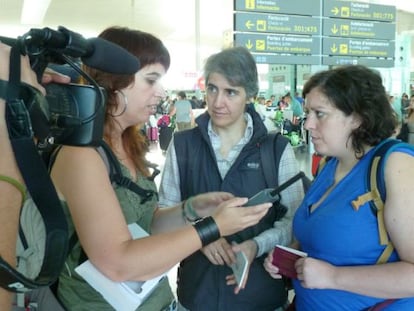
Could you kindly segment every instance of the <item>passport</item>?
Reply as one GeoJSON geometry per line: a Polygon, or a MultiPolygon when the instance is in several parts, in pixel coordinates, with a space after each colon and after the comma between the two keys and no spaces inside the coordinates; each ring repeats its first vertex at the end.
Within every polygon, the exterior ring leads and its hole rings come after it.
{"type": "Polygon", "coordinates": [[[272,261],[273,265],[279,268],[279,274],[280,274],[286,277],[296,279],[297,275],[295,267],[295,263],[297,259],[307,256],[307,253],[288,247],[280,245],[276,245],[276,246],[273,252],[273,259],[272,261]]]}

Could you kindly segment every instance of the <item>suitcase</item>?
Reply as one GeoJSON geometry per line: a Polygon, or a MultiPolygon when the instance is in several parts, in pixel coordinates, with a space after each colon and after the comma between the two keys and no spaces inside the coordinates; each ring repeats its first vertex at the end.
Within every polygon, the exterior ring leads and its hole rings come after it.
{"type": "Polygon", "coordinates": [[[158,127],[148,127],[147,130],[147,136],[150,142],[151,141],[158,141],[158,127]]]}
{"type": "Polygon", "coordinates": [[[168,147],[172,137],[174,129],[171,127],[160,127],[159,132],[159,140],[160,148],[162,151],[166,151],[168,147]]]}

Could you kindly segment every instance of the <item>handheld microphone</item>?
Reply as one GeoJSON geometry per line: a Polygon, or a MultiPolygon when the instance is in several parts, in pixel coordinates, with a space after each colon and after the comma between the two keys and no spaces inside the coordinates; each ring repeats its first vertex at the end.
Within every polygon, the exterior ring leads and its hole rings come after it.
{"type": "Polygon", "coordinates": [[[0,37],[0,41],[8,45],[15,45],[20,39],[30,55],[30,51],[43,52],[44,50],[51,51],[76,58],[80,58],[85,65],[107,72],[117,74],[134,74],[139,70],[140,66],[139,59],[118,45],[101,38],[96,38],[86,39],[78,33],[69,30],[59,25],[58,32],[49,28],[38,29],[34,28],[24,35],[19,39],[15,39],[0,37]]]}

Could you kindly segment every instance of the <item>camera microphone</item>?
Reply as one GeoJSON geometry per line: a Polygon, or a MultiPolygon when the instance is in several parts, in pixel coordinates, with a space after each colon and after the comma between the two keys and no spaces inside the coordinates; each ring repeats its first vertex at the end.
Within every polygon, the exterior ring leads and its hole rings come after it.
{"type": "Polygon", "coordinates": [[[87,66],[107,72],[117,74],[134,74],[139,70],[140,66],[139,59],[118,45],[101,38],[96,38],[86,39],[81,35],[75,32],[69,30],[64,27],[60,26],[57,31],[47,28],[39,29],[33,28],[19,39],[14,39],[0,37],[0,41],[10,45],[15,45],[18,40],[22,40],[22,42],[28,52],[42,52],[46,50],[76,58],[81,58],[82,62],[87,66]]]}

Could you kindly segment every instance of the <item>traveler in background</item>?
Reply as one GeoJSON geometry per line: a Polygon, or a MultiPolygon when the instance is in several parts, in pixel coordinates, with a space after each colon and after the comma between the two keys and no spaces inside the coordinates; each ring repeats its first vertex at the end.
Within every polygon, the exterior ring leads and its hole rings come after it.
{"type": "Polygon", "coordinates": [[[167,96],[163,102],[161,103],[162,113],[162,114],[169,115],[171,111],[171,107],[173,106],[173,100],[169,97],[171,96],[167,96]]]}
{"type": "Polygon", "coordinates": [[[290,93],[289,91],[288,93],[281,97],[280,101],[278,103],[278,109],[281,110],[290,109],[290,104],[291,100],[290,93]]]}
{"type": "Polygon", "coordinates": [[[403,131],[404,133],[405,131],[405,135],[402,139],[410,144],[414,145],[414,95],[412,95],[409,101],[409,104],[405,110],[405,113],[406,117],[402,125],[401,130],[401,135],[403,131]]]}
{"type": "Polygon", "coordinates": [[[303,98],[297,90],[295,93],[295,99],[301,104],[302,108],[304,104],[304,100],[303,98]]]}
{"type": "MultiPolygon", "coordinates": [[[[209,57],[204,68],[206,87],[207,111],[196,119],[196,127],[188,131],[176,133],[167,152],[160,188],[160,205],[167,206],[176,204],[184,200],[192,202],[194,196],[202,192],[224,190],[238,196],[251,197],[268,186],[264,177],[260,153],[260,147],[268,133],[260,117],[249,100],[258,93],[258,75],[255,61],[247,49],[239,47],[224,50],[209,57]]],[[[291,244],[291,224],[292,216],[303,197],[302,183],[296,182],[281,193],[283,203],[288,209],[286,215],[277,215],[277,207],[273,208],[259,224],[212,243],[182,261],[178,271],[178,290],[179,310],[204,311],[229,311],[282,310],[287,301],[287,292],[283,280],[273,280],[262,267],[266,253],[276,244],[291,244]],[[246,254],[250,264],[249,277],[246,284],[235,288],[231,277],[232,273],[229,265],[235,262],[235,252],[241,250],[246,254]],[[232,243],[237,241],[238,245],[232,248],[232,243]]],[[[278,176],[273,177],[280,185],[300,171],[292,147],[288,143],[285,149],[274,151],[282,154],[278,166],[278,176]]]]}
{"type": "Polygon", "coordinates": [[[199,109],[201,108],[201,104],[200,102],[195,95],[193,95],[190,100],[190,102],[193,110],[194,109],[199,109]]]}
{"type": "MultiPolygon", "coordinates": [[[[289,93],[290,103],[290,109],[292,110],[294,119],[298,120],[303,117],[303,105],[294,97],[292,98],[289,93]]],[[[294,123],[296,123],[295,121],[294,123]]]]}
{"type": "MultiPolygon", "coordinates": [[[[292,246],[307,253],[307,257],[298,259],[294,265],[299,278],[293,280],[296,310],[306,311],[311,310],[325,311],[338,310],[367,310],[380,303],[391,303],[383,310],[414,311],[414,245],[411,240],[414,235],[414,188],[413,184],[414,168],[414,148],[406,143],[383,155],[385,161],[383,173],[386,192],[384,215],[385,229],[395,249],[391,251],[389,259],[376,264],[386,247],[380,244],[378,220],[368,201],[364,201],[367,188],[366,184],[371,160],[376,149],[393,134],[397,121],[388,100],[380,75],[374,70],[356,64],[316,73],[306,83],[303,90],[307,118],[304,126],[309,132],[316,152],[332,158],[326,163],[313,182],[295,216],[293,223],[294,236],[297,242],[292,246]]],[[[280,278],[279,269],[272,264],[272,252],[265,261],[265,268],[276,278],[280,278]]]]}
{"type": "Polygon", "coordinates": [[[410,100],[407,94],[405,93],[403,93],[401,97],[401,115],[403,123],[404,121],[404,120],[407,116],[408,111],[407,111],[410,104],[410,100]]]}
{"type": "Polygon", "coordinates": [[[177,130],[178,131],[189,129],[192,127],[193,119],[193,113],[191,103],[188,99],[187,101],[186,93],[184,91],[180,91],[179,93],[178,91],[178,97],[174,105],[175,109],[175,118],[177,130]]]}
{"type": "Polygon", "coordinates": [[[388,99],[389,103],[391,106],[393,110],[393,112],[398,120],[402,120],[401,109],[397,103],[394,96],[392,95],[388,95],[388,99]]]}
{"type": "Polygon", "coordinates": [[[269,99],[270,101],[270,105],[269,103],[268,107],[278,107],[278,101],[276,99],[275,95],[272,94],[269,99]]]}
{"type": "MultiPolygon", "coordinates": [[[[211,193],[199,196],[193,201],[191,214],[203,216],[211,213],[219,205],[213,217],[209,217],[194,226],[185,225],[185,214],[180,204],[172,208],[157,209],[157,190],[147,162],[145,136],[138,129],[148,120],[153,108],[165,94],[160,81],[170,66],[170,55],[163,43],[157,38],[148,33],[121,27],[110,27],[103,31],[99,37],[118,44],[140,59],[141,69],[134,75],[116,75],[85,67],[86,72],[107,92],[107,102],[105,108],[104,140],[114,153],[124,176],[130,177],[131,181],[146,194],[140,195],[124,187],[112,184],[104,161],[94,147],[63,146],[58,153],[51,172],[52,179],[60,196],[67,218],[70,237],[75,231],[79,240],[71,251],[59,279],[58,296],[67,310],[113,310],[109,303],[80,276],[75,271],[83,251],[96,268],[113,281],[139,281],[148,280],[165,272],[181,260],[218,235],[227,235],[254,224],[267,212],[269,204],[263,204],[252,209],[237,208],[248,199],[234,198],[225,193],[211,193]],[[133,241],[126,224],[136,223],[150,234],[161,233],[133,241]],[[177,231],[164,232],[179,227],[177,231]]],[[[163,279],[137,309],[151,311],[174,310],[175,300],[167,279],[163,279]]]]}

